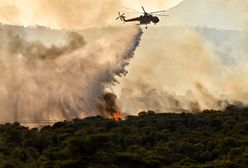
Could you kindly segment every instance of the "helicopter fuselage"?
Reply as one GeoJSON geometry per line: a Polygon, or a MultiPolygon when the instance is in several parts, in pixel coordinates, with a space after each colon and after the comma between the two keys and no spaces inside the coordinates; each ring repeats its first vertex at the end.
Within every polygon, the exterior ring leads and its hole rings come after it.
{"type": "Polygon", "coordinates": [[[144,25],[149,24],[152,22],[155,24],[157,24],[159,22],[159,18],[155,16],[149,15],[141,15],[140,18],[139,22],[140,20],[140,24],[146,24],[144,25]]]}
{"type": "Polygon", "coordinates": [[[128,19],[126,19],[125,13],[121,14],[119,11],[118,14],[119,16],[115,19],[117,20],[119,19],[124,22],[139,22],[139,25],[146,25],[146,29],[147,27],[147,25],[151,23],[151,22],[155,24],[155,25],[160,21],[158,17],[156,16],[169,16],[167,15],[162,15],[159,13],[164,12],[166,11],[164,10],[160,11],[152,12],[149,13],[145,11],[144,7],[142,6],[143,11],[143,15],[140,15],[139,17],[128,19]]]}
{"type": "Polygon", "coordinates": [[[140,17],[129,19],[125,20],[127,19],[123,18],[124,22],[131,22],[136,21],[140,22],[140,25],[146,25],[151,23],[151,22],[155,24],[157,24],[159,22],[159,18],[156,16],[155,16],[148,14],[143,14],[145,15],[141,15],[140,17]]]}

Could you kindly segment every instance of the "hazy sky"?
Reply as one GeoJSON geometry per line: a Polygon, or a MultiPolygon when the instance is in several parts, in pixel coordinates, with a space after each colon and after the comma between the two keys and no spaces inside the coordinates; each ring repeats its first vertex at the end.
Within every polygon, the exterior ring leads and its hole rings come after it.
{"type": "Polygon", "coordinates": [[[142,12],[141,6],[144,6],[147,11],[153,11],[166,9],[170,17],[161,17],[158,26],[171,25],[207,26],[208,27],[212,27],[224,29],[247,29],[248,21],[248,0],[152,0],[154,1],[146,0],[92,0],[90,1],[82,0],[9,0],[0,0],[0,22],[4,23],[20,25],[41,25],[53,28],[65,28],[69,29],[74,28],[81,29],[93,27],[99,27],[111,25],[120,26],[121,24],[115,20],[118,11],[126,13],[127,17],[137,16],[137,14],[128,13],[125,7],[131,8],[142,12]]]}
{"type": "Polygon", "coordinates": [[[123,4],[127,7],[132,8],[136,10],[141,10],[141,6],[144,6],[147,10],[151,11],[164,9],[168,9],[178,4],[184,0],[152,0],[154,1],[148,0],[126,0],[122,2],[124,3],[123,4]]]}
{"type": "Polygon", "coordinates": [[[137,1],[129,0],[66,0],[4,0],[0,0],[0,22],[9,24],[22,25],[28,26],[29,25],[40,25],[47,26],[53,28],[61,28],[72,29],[70,28],[82,29],[92,27],[99,27],[111,25],[120,25],[120,22],[116,22],[115,19],[118,11],[123,11],[125,6],[131,8],[133,8],[140,11],[142,5],[149,11],[167,9],[179,3],[182,0],[171,0],[167,1],[161,0],[153,0],[152,2],[147,0],[135,0],[137,1]]]}
{"type": "Polygon", "coordinates": [[[168,11],[171,17],[166,19],[163,19],[165,24],[165,22],[170,22],[170,24],[175,24],[175,20],[187,25],[192,26],[202,26],[213,27],[223,29],[247,29],[248,21],[248,0],[185,0],[177,6],[173,8],[168,11]]]}
{"type": "MultiPolygon", "coordinates": [[[[222,29],[248,29],[248,0],[152,0],[154,1],[146,0],[139,0],[133,1],[129,0],[127,1],[123,1],[124,5],[137,10],[141,11],[140,5],[142,5],[149,11],[159,10],[163,9],[167,9],[167,13],[171,16],[169,17],[160,17],[161,22],[157,26],[172,25],[187,25],[192,27],[196,26],[207,27],[212,27],[222,29]]],[[[135,16],[135,14],[132,15],[135,16]]]]}

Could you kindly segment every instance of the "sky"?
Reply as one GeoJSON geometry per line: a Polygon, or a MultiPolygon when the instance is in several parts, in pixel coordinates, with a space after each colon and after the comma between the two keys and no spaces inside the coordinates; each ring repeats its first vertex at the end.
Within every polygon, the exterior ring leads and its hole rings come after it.
{"type": "Polygon", "coordinates": [[[127,7],[140,11],[141,9],[142,11],[141,6],[143,6],[149,11],[154,11],[166,9],[166,10],[173,7],[177,5],[184,0],[155,0],[151,2],[150,0],[134,0],[136,1],[130,0],[126,0],[124,1],[123,2],[124,6],[127,7]]]}
{"type": "Polygon", "coordinates": [[[69,29],[83,29],[87,28],[107,26],[112,25],[118,25],[115,19],[118,11],[122,11],[126,7],[135,8],[133,9],[141,10],[141,5],[145,6],[147,10],[167,9],[179,3],[182,0],[172,0],[168,1],[156,0],[152,1],[144,0],[139,0],[135,1],[129,0],[92,0],[90,1],[82,0],[29,0],[0,0],[0,21],[3,23],[18,25],[23,25],[27,26],[34,25],[40,25],[58,29],[64,28],[69,29]]]}
{"type": "MultiPolygon", "coordinates": [[[[181,20],[181,24],[185,24],[191,26],[202,26],[213,27],[221,29],[236,29],[241,30],[247,29],[248,17],[248,0],[185,0],[177,6],[169,10],[171,17],[174,18],[174,23],[172,18],[171,23],[176,25],[175,21],[177,18],[180,23],[181,20]]],[[[170,22],[168,19],[167,22],[170,22]]]]}
{"type": "Polygon", "coordinates": [[[46,0],[0,0],[0,22],[15,25],[23,25],[27,26],[34,25],[40,25],[58,29],[64,28],[69,29],[81,29],[106,26],[112,25],[116,26],[121,25],[115,19],[118,11],[125,12],[128,17],[134,17],[138,15],[129,13],[125,8],[126,7],[141,11],[141,6],[144,6],[147,11],[154,11],[166,9],[170,17],[165,17],[161,18],[161,21],[158,26],[175,25],[202,26],[213,27],[223,29],[247,29],[248,17],[248,0],[183,0],[155,0],[151,1],[147,0],[99,0],[93,0],[89,1],[81,0],[52,0],[54,1],[46,0]]]}

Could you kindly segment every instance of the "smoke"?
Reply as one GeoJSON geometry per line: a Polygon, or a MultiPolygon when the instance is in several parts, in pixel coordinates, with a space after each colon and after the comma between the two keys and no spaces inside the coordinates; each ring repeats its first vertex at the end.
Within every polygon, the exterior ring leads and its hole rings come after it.
{"type": "MultiPolygon", "coordinates": [[[[141,5],[136,2],[111,0],[100,1],[96,0],[90,1],[81,0],[61,1],[38,0],[0,1],[0,20],[5,23],[17,25],[43,25],[51,28],[66,29],[71,31],[60,30],[51,30],[40,27],[32,28],[27,28],[15,26],[1,26],[0,36],[1,40],[0,60],[2,77],[0,81],[0,106],[2,111],[8,111],[1,114],[1,119],[6,121],[25,120],[56,120],[100,114],[108,117],[114,111],[120,110],[116,104],[121,104],[121,110],[128,113],[136,113],[143,110],[170,111],[174,112],[188,111],[197,112],[206,108],[221,109],[230,103],[239,102],[247,102],[247,81],[244,77],[247,73],[247,36],[246,32],[216,30],[182,27],[164,27],[146,30],[141,48],[136,53],[136,58],[129,68],[128,77],[122,77],[128,74],[125,69],[137,46],[141,36],[141,30],[136,27],[116,28],[102,28],[111,25],[115,25],[116,12],[122,9],[123,5],[137,9],[141,5]],[[121,84],[113,91],[118,94],[117,103],[115,94],[108,93],[119,80],[121,84]],[[76,29],[99,27],[94,29],[80,31],[76,29]],[[28,11],[25,6],[29,6],[28,11]]],[[[192,25],[205,25],[225,28],[246,29],[246,0],[241,3],[231,0],[224,3],[203,1],[205,3],[199,3],[194,0],[188,0],[172,10],[172,23],[177,19],[182,23],[192,25]],[[236,11],[234,15],[229,11],[236,11]],[[223,9],[223,3],[227,7],[223,9]]],[[[171,3],[158,0],[154,2],[142,1],[149,11],[163,9],[178,3],[176,0],[171,3]]]]}
{"type": "Polygon", "coordinates": [[[145,52],[139,50],[137,53],[136,58],[129,68],[129,77],[121,79],[121,92],[119,97],[121,98],[120,103],[124,111],[131,111],[135,112],[149,109],[159,111],[181,111],[185,109],[189,109],[189,106],[196,105],[190,108],[197,108],[197,98],[195,94],[192,90],[195,90],[195,83],[198,81],[206,81],[206,79],[210,80],[213,72],[213,55],[205,47],[206,43],[204,43],[200,36],[193,31],[186,29],[179,32],[172,27],[165,30],[163,29],[156,29],[156,33],[153,38],[146,39],[152,31],[146,33],[143,37],[144,40],[141,47],[146,48],[145,52]],[[163,40],[158,41],[162,35],[163,36],[163,40]],[[185,92],[188,92],[187,97],[185,97],[185,92]]]}
{"type": "Polygon", "coordinates": [[[125,69],[133,55],[135,50],[138,45],[142,33],[140,28],[135,27],[98,29],[97,32],[103,35],[89,38],[89,34],[94,34],[97,30],[86,31],[66,31],[50,30],[44,27],[30,28],[26,28],[19,26],[11,26],[1,25],[0,30],[0,37],[1,41],[0,50],[0,62],[1,66],[0,70],[1,74],[0,83],[0,107],[1,111],[0,118],[2,122],[10,122],[14,121],[25,122],[71,119],[77,117],[85,117],[93,115],[101,115],[108,116],[107,111],[99,108],[98,104],[103,103],[101,97],[106,93],[106,89],[117,82],[116,76],[121,76],[127,73],[125,69]],[[84,33],[87,34],[84,38],[84,33]]]}
{"type": "Polygon", "coordinates": [[[80,48],[83,48],[86,43],[83,38],[79,33],[75,32],[68,33],[66,41],[68,41],[68,44],[64,46],[60,47],[53,45],[50,47],[46,47],[43,43],[39,41],[29,42],[27,41],[21,37],[11,32],[8,32],[8,33],[10,40],[8,41],[9,45],[8,46],[7,45],[9,53],[14,55],[19,54],[23,56],[25,56],[26,61],[31,61],[29,62],[33,63],[33,60],[41,60],[39,59],[45,60],[50,59],[52,60],[57,58],[55,57],[59,57],[62,55],[69,54],[74,51],[80,48]]]}
{"type": "Polygon", "coordinates": [[[132,63],[128,68],[129,73],[128,77],[120,79],[120,86],[116,88],[120,98],[119,102],[124,112],[136,113],[140,111],[153,110],[163,112],[180,112],[185,111],[198,112],[204,109],[223,109],[229,104],[242,104],[241,102],[247,105],[247,81],[245,77],[248,71],[247,66],[247,47],[246,47],[248,36],[247,32],[243,31],[233,31],[204,28],[174,27],[160,27],[162,28],[151,29],[147,30],[142,39],[141,49],[136,52],[135,58],[132,63]]]}
{"type": "Polygon", "coordinates": [[[107,93],[105,94],[101,97],[100,98],[98,103],[97,104],[99,110],[102,116],[112,117],[115,112],[120,112],[119,106],[117,104],[117,96],[113,93],[107,93]]]}

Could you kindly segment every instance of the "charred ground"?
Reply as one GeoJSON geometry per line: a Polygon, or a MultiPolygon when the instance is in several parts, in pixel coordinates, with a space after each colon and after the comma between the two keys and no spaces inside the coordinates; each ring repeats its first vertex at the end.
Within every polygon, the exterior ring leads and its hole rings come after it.
{"type": "Polygon", "coordinates": [[[128,116],[127,119],[119,122],[97,116],[84,119],[75,119],[71,121],[58,122],[52,126],[48,126],[44,127],[40,130],[26,128],[17,123],[0,125],[0,166],[5,168],[10,167],[26,168],[31,167],[64,167],[71,167],[75,168],[80,167],[92,167],[98,168],[105,167],[138,168],[174,167],[245,167],[248,163],[248,108],[241,108],[233,106],[229,106],[223,111],[206,110],[201,113],[192,114],[190,113],[182,113],[180,114],[168,113],[157,114],[151,111],[139,113],[139,116],[128,116]]]}

